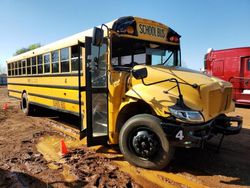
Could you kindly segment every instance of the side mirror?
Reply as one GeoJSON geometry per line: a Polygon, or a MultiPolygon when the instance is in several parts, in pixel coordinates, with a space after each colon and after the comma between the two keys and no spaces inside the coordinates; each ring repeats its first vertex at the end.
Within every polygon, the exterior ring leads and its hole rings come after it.
{"type": "Polygon", "coordinates": [[[145,68],[140,68],[142,69],[132,70],[132,75],[133,75],[135,79],[143,79],[147,77],[148,73],[147,74],[147,69],[145,68]]]}
{"type": "Polygon", "coordinates": [[[95,46],[100,46],[102,45],[103,37],[104,37],[104,33],[103,29],[102,29],[95,27],[94,28],[93,33],[93,37],[92,44],[95,46]]]}

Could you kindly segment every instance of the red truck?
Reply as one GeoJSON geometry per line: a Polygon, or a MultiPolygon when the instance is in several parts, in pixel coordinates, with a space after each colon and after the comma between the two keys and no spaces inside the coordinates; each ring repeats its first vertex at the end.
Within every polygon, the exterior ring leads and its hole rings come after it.
{"type": "Polygon", "coordinates": [[[233,97],[236,103],[237,104],[250,105],[250,47],[242,47],[240,48],[235,48],[219,50],[214,50],[210,48],[205,56],[204,61],[204,66],[205,70],[208,75],[214,76],[232,83],[234,91],[233,93],[233,97]]]}

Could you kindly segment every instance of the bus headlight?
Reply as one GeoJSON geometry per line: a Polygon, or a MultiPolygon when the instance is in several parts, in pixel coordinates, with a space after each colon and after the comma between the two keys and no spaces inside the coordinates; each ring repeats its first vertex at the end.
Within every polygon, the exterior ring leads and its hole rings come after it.
{"type": "Polygon", "coordinates": [[[199,111],[186,110],[171,108],[173,107],[169,107],[169,110],[172,115],[181,120],[187,122],[196,123],[200,123],[204,122],[204,121],[203,117],[199,111]]]}

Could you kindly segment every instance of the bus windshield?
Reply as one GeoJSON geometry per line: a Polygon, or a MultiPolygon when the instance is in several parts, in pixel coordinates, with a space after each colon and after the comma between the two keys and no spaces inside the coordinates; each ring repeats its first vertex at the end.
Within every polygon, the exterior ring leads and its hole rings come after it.
{"type": "Polygon", "coordinates": [[[156,65],[173,66],[180,66],[179,60],[180,58],[179,53],[180,55],[179,50],[167,49],[169,48],[163,49],[157,49],[147,48],[146,51],[146,55],[152,56],[151,57],[151,65],[156,65]]]}
{"type": "Polygon", "coordinates": [[[174,66],[181,66],[180,59],[180,50],[179,46],[175,46],[157,43],[151,43],[150,41],[146,41],[135,39],[124,38],[120,37],[121,38],[116,38],[114,37],[112,41],[112,64],[114,68],[119,67],[132,67],[139,64],[150,65],[161,65],[169,67],[174,66]]]}

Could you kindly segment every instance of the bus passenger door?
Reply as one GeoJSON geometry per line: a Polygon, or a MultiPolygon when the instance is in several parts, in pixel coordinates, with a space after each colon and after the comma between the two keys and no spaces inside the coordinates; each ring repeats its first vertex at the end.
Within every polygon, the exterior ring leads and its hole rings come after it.
{"type": "Polygon", "coordinates": [[[87,146],[101,145],[107,143],[108,133],[108,99],[107,76],[107,43],[104,41],[101,47],[93,46],[92,43],[92,37],[85,37],[85,54],[86,86],[86,94],[87,130],[87,146]]]}

